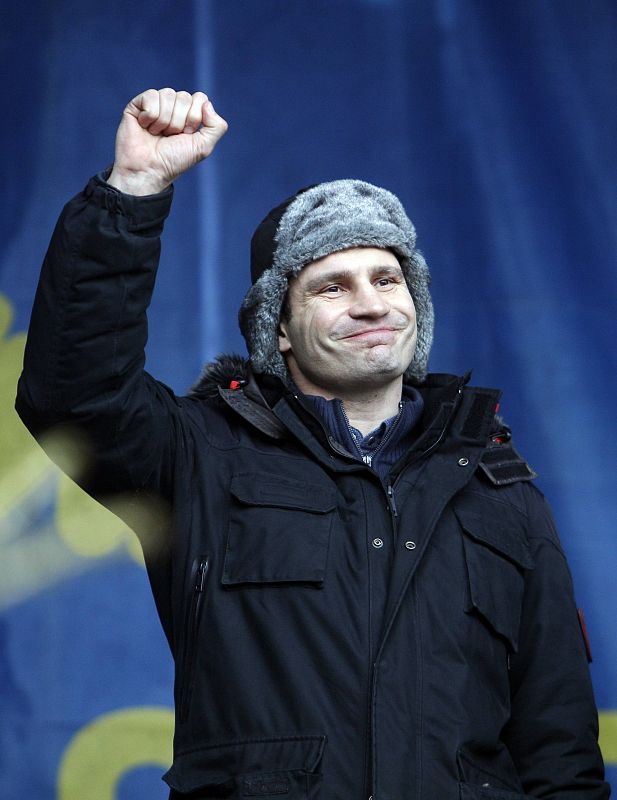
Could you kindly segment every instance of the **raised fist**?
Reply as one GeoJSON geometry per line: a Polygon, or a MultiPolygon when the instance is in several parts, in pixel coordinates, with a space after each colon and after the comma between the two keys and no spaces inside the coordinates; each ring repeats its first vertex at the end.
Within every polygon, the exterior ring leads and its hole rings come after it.
{"type": "Polygon", "coordinates": [[[148,89],[131,100],[125,108],[116,136],[115,161],[108,182],[122,191],[136,196],[157,193],[169,186],[177,177],[211,154],[217,142],[227,131],[227,122],[216,113],[208,97],[202,92],[191,93],[165,88],[160,90],[148,89]]]}

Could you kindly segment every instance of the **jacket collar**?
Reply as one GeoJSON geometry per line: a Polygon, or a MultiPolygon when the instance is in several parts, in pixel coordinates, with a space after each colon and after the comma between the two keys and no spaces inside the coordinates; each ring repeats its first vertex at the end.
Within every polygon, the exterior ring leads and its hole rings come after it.
{"type": "MultiPolygon", "coordinates": [[[[295,437],[306,443],[307,431],[312,439],[312,450],[317,445],[331,465],[332,449],[341,456],[355,460],[344,448],[337,447],[312,406],[279,378],[267,375],[253,375],[247,360],[238,355],[222,355],[205,368],[200,378],[190,391],[188,396],[224,403],[240,416],[267,436],[276,439],[295,437]]],[[[411,457],[422,457],[439,448],[455,449],[463,444],[485,447],[492,431],[496,429],[495,419],[496,409],[501,393],[496,389],[468,386],[470,372],[461,377],[447,374],[435,373],[428,375],[424,382],[415,386],[422,396],[424,403],[424,412],[419,426],[420,434],[411,447],[411,457]]]]}

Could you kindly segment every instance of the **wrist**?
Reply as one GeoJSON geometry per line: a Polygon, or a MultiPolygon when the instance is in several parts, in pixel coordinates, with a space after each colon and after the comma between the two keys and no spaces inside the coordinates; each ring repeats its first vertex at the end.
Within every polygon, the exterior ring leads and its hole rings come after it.
{"type": "Polygon", "coordinates": [[[107,183],[125,194],[136,196],[144,196],[158,194],[168,188],[171,182],[163,180],[161,177],[146,172],[121,170],[115,164],[107,179],[107,183]]]}

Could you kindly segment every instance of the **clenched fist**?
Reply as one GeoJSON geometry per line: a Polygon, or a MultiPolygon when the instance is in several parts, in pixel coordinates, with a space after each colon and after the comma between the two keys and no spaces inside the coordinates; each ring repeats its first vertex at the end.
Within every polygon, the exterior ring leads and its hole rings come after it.
{"type": "Polygon", "coordinates": [[[208,97],[203,92],[190,93],[167,88],[159,90],[148,89],[131,100],[125,108],[116,136],[115,161],[108,182],[126,194],[143,195],[158,193],[168,186],[178,177],[197,163],[210,155],[218,141],[225,133],[228,126],[226,121],[216,113],[208,97]]]}

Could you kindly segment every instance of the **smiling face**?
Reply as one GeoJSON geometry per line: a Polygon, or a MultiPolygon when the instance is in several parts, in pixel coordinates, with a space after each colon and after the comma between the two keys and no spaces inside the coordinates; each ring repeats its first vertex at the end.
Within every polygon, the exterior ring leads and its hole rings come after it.
{"type": "Polygon", "coordinates": [[[311,263],[289,282],[288,301],[289,315],[280,322],[279,348],[285,359],[292,378],[303,392],[327,397],[348,397],[350,393],[391,388],[394,383],[402,384],[402,376],[413,358],[417,338],[415,308],[397,258],[389,250],[367,247],[356,247],[334,253],[311,263]]]}

